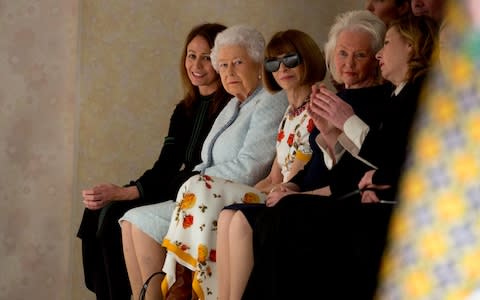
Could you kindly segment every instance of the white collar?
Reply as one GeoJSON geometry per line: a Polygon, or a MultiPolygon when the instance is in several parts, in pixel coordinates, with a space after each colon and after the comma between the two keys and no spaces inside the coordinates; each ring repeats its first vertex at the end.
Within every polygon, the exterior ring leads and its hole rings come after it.
{"type": "Polygon", "coordinates": [[[400,83],[395,89],[392,93],[392,96],[398,96],[399,92],[400,93],[407,83],[408,82],[404,81],[400,83]]]}

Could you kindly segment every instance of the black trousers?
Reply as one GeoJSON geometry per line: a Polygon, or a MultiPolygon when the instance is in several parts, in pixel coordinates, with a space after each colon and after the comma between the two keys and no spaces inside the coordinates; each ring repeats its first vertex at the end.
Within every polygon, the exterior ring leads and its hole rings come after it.
{"type": "Polygon", "coordinates": [[[129,210],[136,207],[158,203],[173,199],[175,198],[179,188],[188,178],[199,173],[189,170],[183,170],[170,176],[166,179],[159,178],[158,181],[163,183],[156,192],[150,191],[149,197],[139,199],[132,201],[116,201],[101,210],[94,210],[85,209],[77,235],[82,241],[82,254],[85,282],[87,288],[96,294],[98,300],[129,300],[132,293],[123,254],[121,230],[118,220],[129,210]]]}
{"type": "Polygon", "coordinates": [[[344,299],[369,300],[373,298],[377,281],[377,274],[386,240],[392,205],[380,204],[362,204],[358,201],[339,201],[324,197],[305,195],[293,195],[283,198],[274,208],[268,208],[257,218],[254,228],[254,267],[242,299],[344,299]]]}
{"type": "Polygon", "coordinates": [[[100,210],[94,210],[85,209],[79,231],[77,235],[82,241],[82,254],[85,282],[87,288],[96,294],[97,300],[129,300],[132,293],[123,254],[121,230],[118,220],[128,210],[143,204],[138,201],[118,201],[108,207],[99,228],[100,210]]]}

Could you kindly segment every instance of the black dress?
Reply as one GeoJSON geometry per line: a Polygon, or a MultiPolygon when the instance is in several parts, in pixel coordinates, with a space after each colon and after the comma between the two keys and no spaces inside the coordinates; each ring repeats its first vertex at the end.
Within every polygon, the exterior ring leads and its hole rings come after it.
{"type": "MultiPolygon", "coordinates": [[[[386,240],[389,221],[393,206],[389,204],[361,204],[359,195],[340,200],[337,198],[357,188],[358,183],[365,172],[372,169],[348,153],[345,153],[337,164],[327,172],[321,156],[320,163],[310,165],[292,179],[305,188],[313,186],[313,182],[318,181],[331,187],[332,196],[328,197],[309,195],[290,195],[284,198],[274,207],[265,209],[256,219],[253,234],[254,258],[255,264],[242,299],[372,299],[376,286],[376,278],[386,240]]],[[[380,119],[370,123],[370,130],[361,148],[360,156],[379,167],[378,177],[376,183],[387,183],[396,186],[405,156],[408,134],[414,116],[422,79],[406,85],[398,96],[384,98],[385,105],[381,106],[380,119]]]]}
{"type": "Polygon", "coordinates": [[[139,178],[135,181],[130,182],[129,186],[135,185],[139,191],[140,197],[133,201],[116,201],[100,210],[93,210],[85,209],[77,235],[82,241],[82,253],[85,282],[87,288],[96,294],[97,299],[106,300],[130,300],[131,290],[123,254],[121,231],[118,220],[124,213],[130,209],[144,205],[152,204],[174,199],[179,188],[183,182],[193,175],[192,169],[201,161],[200,154],[203,143],[216,117],[231,96],[225,94],[223,103],[217,110],[215,114],[209,115],[209,109],[215,96],[201,97],[189,112],[183,102],[178,103],[170,120],[169,130],[158,159],[152,168],[148,170],[139,178]]]}

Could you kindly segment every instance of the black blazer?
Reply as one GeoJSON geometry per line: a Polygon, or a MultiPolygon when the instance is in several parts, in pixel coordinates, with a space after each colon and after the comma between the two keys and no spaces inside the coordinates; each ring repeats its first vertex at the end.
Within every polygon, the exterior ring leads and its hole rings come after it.
{"type": "Polygon", "coordinates": [[[370,161],[371,160],[376,162],[379,168],[375,173],[373,179],[373,184],[391,184],[392,188],[389,193],[391,198],[396,194],[397,184],[403,168],[409,145],[411,129],[416,113],[421,90],[425,77],[423,76],[406,84],[397,96],[392,95],[384,108],[383,117],[383,121],[379,123],[379,127],[374,129],[367,136],[363,144],[360,152],[360,156],[370,161]]]}

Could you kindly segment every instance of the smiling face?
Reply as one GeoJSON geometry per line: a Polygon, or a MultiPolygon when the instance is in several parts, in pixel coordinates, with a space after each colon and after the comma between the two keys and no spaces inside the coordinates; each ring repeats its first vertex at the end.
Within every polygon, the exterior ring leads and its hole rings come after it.
{"type": "Polygon", "coordinates": [[[228,93],[235,96],[241,101],[245,100],[254,90],[260,83],[261,64],[254,61],[252,59],[244,47],[237,45],[227,45],[220,48],[218,52],[218,69],[223,86],[228,93]]]}
{"type": "Polygon", "coordinates": [[[211,64],[210,57],[210,52],[211,50],[206,40],[200,36],[195,36],[187,46],[187,54],[185,58],[185,67],[189,78],[192,84],[198,87],[201,95],[208,95],[214,93],[218,87],[217,75],[211,64]]]}
{"type": "Polygon", "coordinates": [[[366,32],[358,30],[353,31],[345,30],[338,35],[334,53],[334,61],[337,77],[344,83],[346,88],[358,88],[370,86],[376,82],[376,72],[378,64],[372,50],[372,38],[370,34],[366,32]]]}
{"type": "Polygon", "coordinates": [[[365,8],[377,16],[386,24],[398,18],[405,13],[406,13],[409,8],[408,3],[409,2],[405,2],[398,7],[395,0],[367,0],[365,4],[365,8]]]}
{"type": "Polygon", "coordinates": [[[412,51],[412,46],[403,38],[395,27],[391,27],[387,32],[385,37],[384,46],[377,54],[376,57],[379,61],[382,75],[385,79],[391,82],[397,87],[402,82],[406,80],[408,71],[409,70],[408,65],[412,51]]]}

